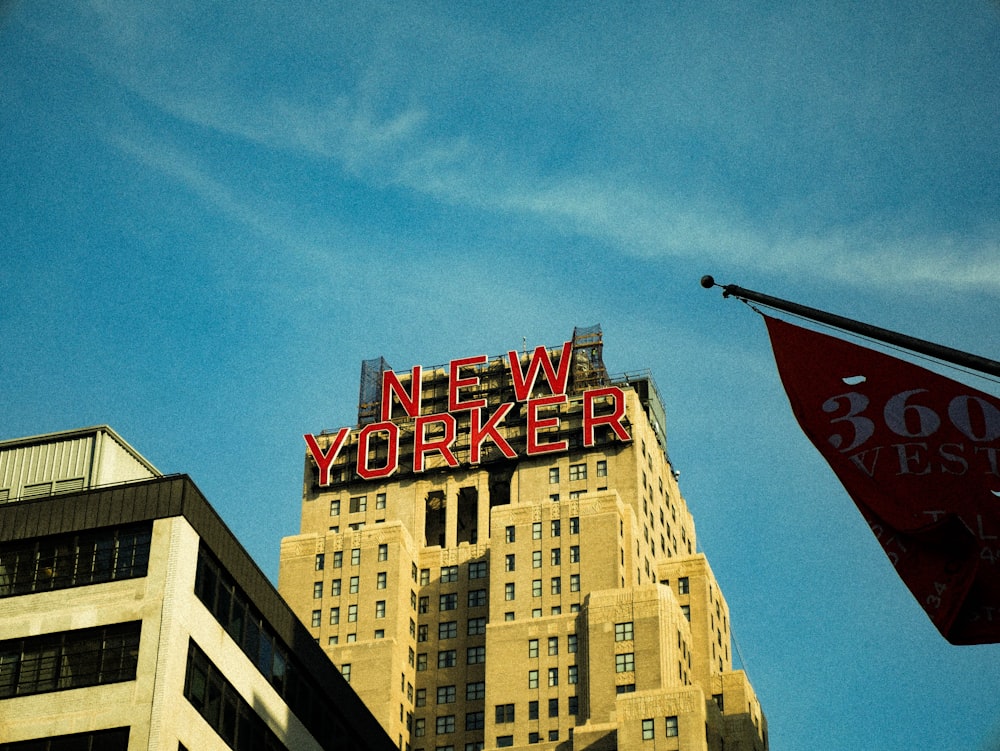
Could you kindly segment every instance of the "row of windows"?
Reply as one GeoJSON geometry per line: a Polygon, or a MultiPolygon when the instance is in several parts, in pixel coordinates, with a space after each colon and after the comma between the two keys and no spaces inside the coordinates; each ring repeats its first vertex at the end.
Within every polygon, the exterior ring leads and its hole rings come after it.
{"type": "MultiPolygon", "coordinates": [[[[678,716],[668,716],[664,718],[665,732],[665,737],[677,737],[679,733],[678,720],[678,716]]],[[[655,733],[655,722],[653,718],[648,718],[641,721],[642,740],[650,740],[654,739],[655,733]]]]}
{"type": "MultiPolygon", "coordinates": [[[[558,595],[562,593],[562,577],[551,577],[549,584],[549,590],[551,595],[558,595]]],[[[568,577],[569,581],[569,592],[579,592],[581,588],[579,574],[573,574],[568,577]]],[[[509,582],[505,584],[505,600],[512,601],[516,599],[516,587],[514,582],[509,582]]],[[[532,597],[541,597],[543,588],[541,579],[532,580],[532,597]]]]}
{"type": "Polygon", "coordinates": [[[127,751],[130,728],[126,727],[116,728],[64,735],[45,738],[6,743],[0,743],[0,751],[127,751]]]}
{"type": "Polygon", "coordinates": [[[33,539],[27,542],[7,544],[0,554],[0,598],[87,585],[122,579],[138,578],[146,576],[151,540],[152,522],[124,527],[99,529],[76,534],[33,539]]]}
{"type": "Polygon", "coordinates": [[[238,751],[288,751],[249,703],[245,701],[235,688],[192,640],[189,645],[184,691],[184,696],[229,747],[238,751]]]}
{"type": "MultiPolygon", "coordinates": [[[[551,519],[549,525],[550,537],[560,537],[562,533],[562,519],[551,519]]],[[[575,535],[579,534],[579,517],[570,517],[568,521],[568,530],[570,535],[575,535]]],[[[505,542],[510,543],[516,542],[516,527],[512,525],[505,526],[505,542]]],[[[542,531],[543,527],[542,522],[532,522],[532,539],[537,540],[542,539],[542,531]]]]}
{"type": "Polygon", "coordinates": [[[240,647],[245,654],[285,701],[316,738],[323,739],[339,735],[338,712],[307,676],[305,671],[291,660],[289,650],[258,611],[251,605],[248,597],[205,547],[200,546],[195,585],[195,594],[240,647]]]}
{"type": "MultiPolygon", "coordinates": [[[[436,735],[446,735],[456,732],[456,714],[438,716],[434,718],[434,727],[436,735]]],[[[495,724],[503,724],[515,722],[515,704],[500,704],[495,707],[495,724]]],[[[465,714],[464,727],[466,731],[483,730],[485,723],[485,713],[481,711],[472,711],[465,714]]],[[[427,729],[427,718],[416,718],[413,724],[413,731],[414,737],[425,737],[427,729]]],[[[559,698],[553,698],[548,701],[548,717],[555,718],[559,716],[559,698]]],[[[578,697],[570,696],[567,703],[567,711],[569,715],[574,716],[578,714],[578,697]]],[[[529,720],[539,720],[538,701],[531,701],[528,706],[529,720]]]]}
{"type": "Polygon", "coordinates": [[[135,680],[141,629],[141,621],[131,622],[9,640],[0,642],[0,699],[135,680]]]}
{"type": "MultiPolygon", "coordinates": [[[[468,579],[472,580],[488,578],[488,567],[486,561],[479,560],[467,562],[468,579]]],[[[443,583],[450,583],[459,581],[459,566],[455,565],[440,567],[440,581],[443,583]]],[[[423,586],[429,585],[431,581],[431,572],[429,568],[420,569],[420,576],[419,583],[423,586]]]]}
{"type": "MultiPolygon", "coordinates": [[[[547,638],[547,653],[551,656],[559,654],[559,636],[551,636],[547,638]]],[[[576,653],[578,646],[577,634],[568,634],[566,637],[566,648],[568,653],[576,653]]],[[[528,658],[536,658],[539,656],[539,639],[528,639],[528,658]]]]}
{"type": "MultiPolygon", "coordinates": [[[[515,704],[497,704],[495,708],[495,724],[511,723],[515,721],[515,704]]],[[[560,698],[554,697],[547,700],[547,716],[551,718],[559,717],[560,708],[560,698]]],[[[539,720],[539,701],[533,700],[528,702],[528,720],[539,720]]],[[[574,716],[578,714],[578,696],[569,696],[567,702],[567,715],[574,716]]]]}
{"type": "MultiPolygon", "coordinates": [[[[349,513],[355,513],[367,511],[368,504],[366,495],[349,497],[349,513]]],[[[341,512],[341,499],[335,499],[330,501],[330,516],[338,516],[341,512]]],[[[375,499],[375,509],[386,509],[386,493],[377,493],[375,499]]]]}
{"type": "MultiPolygon", "coordinates": [[[[447,621],[438,624],[438,639],[441,640],[456,638],[458,634],[458,621],[447,621]]],[[[466,634],[470,636],[481,635],[485,635],[486,625],[487,621],[485,617],[472,618],[467,620],[466,630],[466,634]]],[[[428,640],[429,628],[428,624],[423,624],[417,627],[417,642],[425,642],[428,640]]]]}
{"type": "MultiPolygon", "coordinates": [[[[486,606],[488,601],[487,590],[483,589],[470,590],[467,595],[467,603],[468,607],[482,607],[486,606]]],[[[439,596],[439,603],[438,610],[444,612],[458,609],[458,593],[446,593],[439,596]]],[[[420,596],[418,604],[418,613],[425,614],[429,612],[429,596],[420,596]]]]}
{"type": "MultiPolygon", "coordinates": [[[[466,701],[480,701],[485,699],[485,681],[474,681],[466,683],[465,690],[465,697],[466,701]]],[[[456,686],[445,686],[437,688],[437,699],[439,704],[455,702],[456,690],[456,686]]],[[[416,707],[422,707],[426,705],[427,699],[427,689],[421,688],[416,691],[415,704],[416,707]]]]}
{"type": "MultiPolygon", "coordinates": [[[[457,666],[458,662],[457,650],[450,649],[448,650],[439,650],[437,654],[437,668],[448,668],[457,666]]],[[[466,664],[469,665],[485,663],[486,649],[484,645],[467,647],[466,652],[466,664]]],[[[428,669],[428,653],[420,653],[416,655],[416,671],[423,671],[428,669]]]]}
{"type": "MultiPolygon", "coordinates": [[[[505,555],[504,563],[506,572],[512,572],[516,570],[517,566],[517,561],[516,554],[512,553],[505,555]]],[[[550,564],[553,566],[560,566],[562,562],[562,548],[552,548],[550,551],[550,564]]],[[[580,549],[578,545],[573,545],[569,547],[569,563],[580,563],[580,549]]],[[[532,552],[532,568],[542,568],[542,551],[537,550],[532,552]]]]}
{"type": "MultiPolygon", "coordinates": [[[[587,479],[587,467],[586,463],[578,463],[569,465],[568,474],[569,481],[578,481],[587,479]]],[[[560,467],[553,467],[548,470],[549,484],[555,484],[560,482],[560,467]]],[[[596,463],[596,477],[607,477],[607,460],[598,460],[596,463]]]]}
{"type": "MultiPolygon", "coordinates": [[[[552,667],[547,669],[547,685],[554,688],[560,684],[559,667],[552,667]]],[[[539,688],[539,681],[540,671],[534,669],[528,671],[528,688],[533,689],[539,688]]],[[[571,685],[578,683],[578,666],[570,664],[567,668],[567,683],[571,685]]]]}
{"type": "MultiPolygon", "coordinates": [[[[318,571],[324,570],[326,566],[326,554],[320,553],[315,555],[314,564],[314,569],[318,571]]],[[[361,548],[352,548],[350,551],[350,562],[352,566],[359,566],[361,563],[361,548]]],[[[332,554],[332,568],[342,568],[344,557],[343,551],[334,551],[332,554]]],[[[378,545],[377,558],[378,561],[388,561],[388,544],[383,544],[378,545]]]]}

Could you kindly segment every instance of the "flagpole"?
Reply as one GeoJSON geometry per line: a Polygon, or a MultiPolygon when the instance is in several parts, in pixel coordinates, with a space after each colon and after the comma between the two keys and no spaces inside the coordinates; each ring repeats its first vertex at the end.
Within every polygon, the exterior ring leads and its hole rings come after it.
{"type": "Polygon", "coordinates": [[[747,289],[733,284],[718,285],[712,276],[706,275],[701,278],[701,286],[706,289],[718,286],[723,290],[723,298],[733,296],[744,301],[749,300],[824,324],[838,328],[895,346],[900,347],[972,370],[1000,378],[1000,362],[875,326],[817,309],[747,289]]]}

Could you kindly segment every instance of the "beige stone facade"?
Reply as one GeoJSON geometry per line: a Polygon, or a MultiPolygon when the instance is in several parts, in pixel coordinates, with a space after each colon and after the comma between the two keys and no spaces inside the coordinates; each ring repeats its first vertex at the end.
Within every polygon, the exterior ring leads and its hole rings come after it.
{"type": "Polygon", "coordinates": [[[394,740],[406,751],[452,751],[537,746],[549,749],[687,749],[762,751],[767,748],[766,720],[744,672],[733,669],[728,607],[705,557],[697,551],[695,528],[667,455],[660,398],[648,373],[610,379],[600,360],[600,340],[549,351],[551,372],[535,380],[531,403],[512,392],[511,376],[527,373],[532,356],[493,358],[395,376],[422,416],[403,415],[392,392],[379,393],[395,403],[374,417],[363,395],[358,426],[372,425],[361,449],[361,431],[325,433],[314,438],[320,453],[307,452],[300,533],[282,542],[279,590],[394,740]],[[512,450],[505,453],[495,440],[481,440],[482,456],[475,457],[476,427],[502,412],[495,429],[512,450]],[[606,421],[587,430],[587,416],[611,414],[620,400],[625,437],[606,421]],[[363,480],[358,469],[392,467],[390,476],[363,480]],[[560,388],[559,363],[571,354],[574,368],[560,388]],[[591,389],[604,389],[596,400],[585,395],[591,389]]]}

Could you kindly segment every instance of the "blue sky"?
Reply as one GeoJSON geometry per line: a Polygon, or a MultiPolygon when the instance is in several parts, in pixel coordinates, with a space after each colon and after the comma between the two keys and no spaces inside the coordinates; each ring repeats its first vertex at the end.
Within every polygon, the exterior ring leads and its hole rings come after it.
{"type": "Polygon", "coordinates": [[[1000,360],[1000,6],[996,2],[618,3],[262,3],[0,0],[0,231],[5,255],[0,284],[0,439],[108,422],[164,472],[189,472],[268,574],[276,577],[279,539],[297,532],[305,433],[354,424],[361,360],[383,355],[395,369],[567,340],[575,327],[601,323],[611,372],[651,368],[666,402],[670,448],[705,551],[729,601],[738,649],[769,717],[773,751],[914,748],[983,751],[1000,747],[1000,646],[954,647],[945,643],[899,581],[853,505],[792,420],[759,317],[697,284],[703,274],[1000,360]]]}

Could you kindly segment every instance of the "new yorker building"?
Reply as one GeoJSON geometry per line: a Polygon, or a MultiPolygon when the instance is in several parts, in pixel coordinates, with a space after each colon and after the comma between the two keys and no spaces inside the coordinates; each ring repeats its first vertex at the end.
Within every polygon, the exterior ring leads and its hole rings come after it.
{"type": "Polygon", "coordinates": [[[307,435],[301,533],[282,541],[279,590],[393,739],[406,751],[456,751],[535,746],[564,751],[626,749],[763,751],[768,746],[765,716],[743,671],[733,669],[728,607],[704,555],[697,552],[695,528],[668,457],[663,404],[648,372],[611,378],[603,363],[601,330],[579,329],[560,347],[456,359],[444,366],[393,372],[382,359],[363,362],[357,426],[307,435]]]}
{"type": "Polygon", "coordinates": [[[107,426],[0,441],[0,751],[139,751],[144,749],[207,751],[332,751],[394,748],[391,741],[187,476],[164,476],[107,426]]]}

